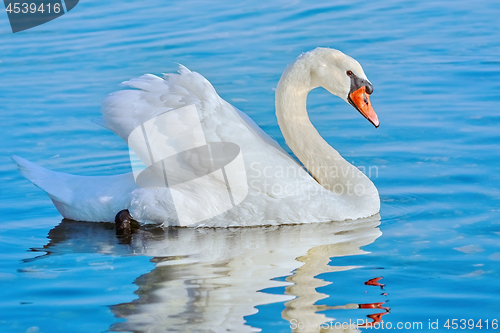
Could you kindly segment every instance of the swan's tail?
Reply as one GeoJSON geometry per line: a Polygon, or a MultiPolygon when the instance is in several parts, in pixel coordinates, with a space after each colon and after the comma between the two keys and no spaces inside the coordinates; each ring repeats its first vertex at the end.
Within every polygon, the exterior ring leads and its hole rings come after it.
{"type": "Polygon", "coordinates": [[[46,169],[18,156],[12,156],[12,158],[18,166],[19,169],[22,175],[29,180],[35,185],[47,193],[52,200],[69,205],[73,199],[73,191],[68,186],[69,182],[67,181],[73,176],[71,175],[57,172],[46,169]]]}
{"type": "Polygon", "coordinates": [[[39,166],[27,160],[14,155],[12,158],[17,164],[23,176],[25,177],[38,187],[47,193],[62,216],[68,219],[81,221],[106,222],[113,222],[117,212],[128,208],[130,204],[130,193],[137,188],[132,173],[110,176],[81,176],[52,171],[39,166]]]}

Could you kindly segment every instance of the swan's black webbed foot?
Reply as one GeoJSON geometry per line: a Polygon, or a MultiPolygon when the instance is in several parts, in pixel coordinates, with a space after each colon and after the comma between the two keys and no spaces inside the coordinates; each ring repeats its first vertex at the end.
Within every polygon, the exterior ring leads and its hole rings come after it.
{"type": "Polygon", "coordinates": [[[131,238],[131,234],[135,231],[134,230],[139,228],[139,223],[133,219],[129,211],[125,209],[116,214],[115,219],[115,223],[116,235],[120,238],[126,242],[130,242],[131,238]]]}

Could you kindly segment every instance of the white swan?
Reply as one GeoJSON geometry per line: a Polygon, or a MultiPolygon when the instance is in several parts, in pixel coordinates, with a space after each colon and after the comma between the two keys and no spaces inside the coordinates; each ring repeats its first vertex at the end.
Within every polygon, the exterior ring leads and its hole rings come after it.
{"type": "MultiPolygon", "coordinates": [[[[321,137],[310,121],[306,109],[307,92],[320,86],[351,104],[376,127],[380,124],[368,98],[373,89],[357,61],[337,50],[325,48],[318,48],[300,56],[283,74],[276,89],[276,114],[286,142],[308,171],[301,166],[244,114],[219,97],[213,87],[204,77],[181,66],[178,74],[168,74],[164,79],[148,74],[123,83],[135,90],[122,90],[109,95],[103,102],[101,124],[127,141],[134,130],[151,119],[190,105],[195,105],[198,119],[187,118],[188,113],[177,115],[176,132],[181,126],[185,129],[200,124],[206,141],[212,143],[230,142],[240,147],[247,184],[243,201],[220,214],[221,194],[198,178],[179,188],[144,188],[137,185],[132,173],[114,176],[86,177],[50,171],[17,156],[13,157],[24,176],[47,193],[62,216],[69,219],[85,221],[113,221],[117,212],[127,208],[135,219],[144,223],[160,223],[168,225],[210,226],[219,227],[287,224],[356,219],[371,216],[379,212],[380,202],[377,190],[369,178],[348,162],[321,137]],[[200,216],[213,209],[212,217],[201,221],[200,216]]],[[[175,147],[192,147],[192,137],[180,135],[169,139],[175,147]]],[[[221,180],[216,179],[211,184],[221,180]]]]}

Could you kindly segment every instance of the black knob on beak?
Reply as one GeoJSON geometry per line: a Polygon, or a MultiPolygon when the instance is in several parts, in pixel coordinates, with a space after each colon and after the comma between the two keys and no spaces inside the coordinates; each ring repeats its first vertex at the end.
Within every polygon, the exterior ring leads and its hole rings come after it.
{"type": "Polygon", "coordinates": [[[366,93],[369,95],[373,93],[373,87],[371,83],[367,82],[365,86],[366,88],[366,93]]]}

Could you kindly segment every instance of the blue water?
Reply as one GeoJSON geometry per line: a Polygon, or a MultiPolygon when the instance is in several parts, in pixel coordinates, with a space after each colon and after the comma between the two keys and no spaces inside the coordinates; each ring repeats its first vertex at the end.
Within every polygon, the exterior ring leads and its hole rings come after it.
{"type": "Polygon", "coordinates": [[[382,312],[386,324],[422,322],[422,331],[455,331],[444,327],[447,320],[473,320],[473,331],[500,319],[500,200],[500,3],[492,1],[315,1],[313,5],[300,1],[245,1],[241,2],[84,0],[65,16],[33,29],[12,34],[5,12],[0,15],[1,198],[0,231],[0,331],[5,332],[100,332],[111,331],[150,332],[260,329],[264,332],[315,331],[290,328],[292,321],[320,320],[344,323],[382,312]],[[380,220],[357,224],[328,224],[309,228],[221,232],[146,230],[130,244],[120,244],[109,225],[62,221],[47,195],[20,176],[9,156],[17,154],[50,169],[83,175],[107,175],[129,171],[127,147],[121,139],[89,121],[99,116],[100,101],[123,81],[147,73],[158,74],[175,71],[179,62],[209,79],[222,97],[252,117],[264,130],[285,146],[274,115],[274,89],[284,68],[300,54],[318,46],[336,47],[361,62],[375,89],[371,99],[382,125],[376,130],[346,103],[320,89],[311,93],[307,104],[313,122],[325,139],[353,164],[378,171],[370,175],[380,192],[382,203],[380,220]],[[390,311],[379,308],[341,310],[335,307],[350,304],[383,303],[390,311]],[[368,280],[383,276],[384,288],[365,284],[368,280]],[[182,245],[194,240],[200,244],[198,251],[182,245]],[[203,245],[216,253],[211,257],[202,253],[203,245]],[[205,244],[203,239],[217,239],[221,243],[205,244]],[[438,330],[428,328],[438,320],[438,330]]]}

